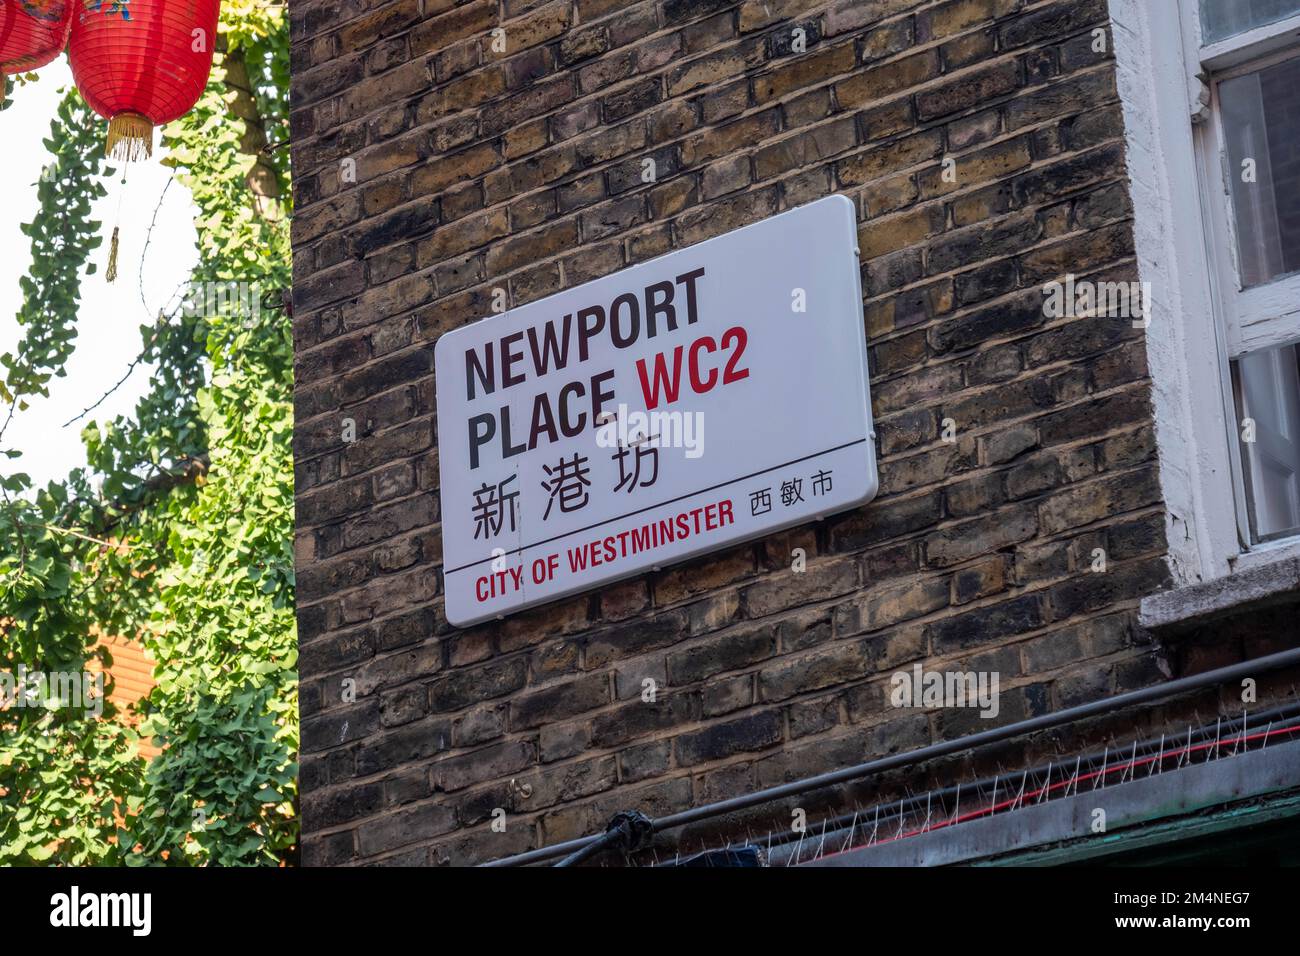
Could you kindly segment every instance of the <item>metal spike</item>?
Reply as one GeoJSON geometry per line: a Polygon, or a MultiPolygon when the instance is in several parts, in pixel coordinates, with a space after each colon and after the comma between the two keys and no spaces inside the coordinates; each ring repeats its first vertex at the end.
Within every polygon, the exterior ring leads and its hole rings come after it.
{"type": "Polygon", "coordinates": [[[828,821],[824,820],[823,825],[821,840],[815,855],[813,860],[820,859],[824,851],[828,821]]]}
{"type": "Polygon", "coordinates": [[[859,808],[855,806],[855,812],[848,835],[844,843],[841,847],[841,852],[845,851],[851,844],[856,831],[859,808]]]}
{"type": "Polygon", "coordinates": [[[1122,773],[1120,783],[1123,784],[1129,779],[1129,775],[1135,771],[1136,761],[1137,740],[1135,738],[1129,762],[1122,773]]]}
{"type": "MultiPolygon", "coordinates": [[[[1159,748],[1159,755],[1154,767],[1154,772],[1158,774],[1162,772],[1163,768],[1165,734],[1162,732],[1159,748]]],[[[1151,776],[1151,771],[1149,771],[1148,776],[1151,776]]]]}

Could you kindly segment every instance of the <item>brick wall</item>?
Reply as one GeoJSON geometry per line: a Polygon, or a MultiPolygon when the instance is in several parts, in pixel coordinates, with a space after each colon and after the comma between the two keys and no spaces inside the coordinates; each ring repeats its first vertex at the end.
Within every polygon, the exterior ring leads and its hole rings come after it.
{"type": "Polygon", "coordinates": [[[1137,600],[1166,580],[1164,535],[1142,334],[1126,319],[1045,317],[1041,284],[1067,273],[1136,280],[1121,110],[1109,38],[1098,53],[1093,30],[1108,27],[1106,0],[552,0],[295,0],[291,5],[294,75],[296,428],[305,862],[467,863],[595,832],[620,808],[663,813],[983,728],[972,711],[904,712],[888,706],[887,677],[902,665],[998,670],[1004,722],[1162,680],[1159,658],[1132,624],[1137,600]],[[864,509],[483,626],[454,630],[442,616],[432,346],[440,334],[489,314],[494,287],[521,304],[838,191],[858,203],[881,495],[864,509]],[[642,678],[659,682],[657,703],[639,700],[642,678]],[[642,158],[656,159],[657,182],[641,183],[642,158]],[[508,812],[506,833],[490,828],[494,808],[508,812]],[[506,53],[490,49],[495,28],[505,29],[506,53]],[[794,548],[807,552],[806,572],[791,569],[794,548]],[[342,441],[344,418],[356,422],[356,442],[342,441]]]}
{"type": "MultiPolygon", "coordinates": [[[[154,661],[148,656],[143,644],[129,638],[100,635],[96,646],[106,649],[112,658],[112,666],[104,669],[97,658],[87,663],[87,671],[92,673],[103,671],[112,688],[107,698],[134,727],[140,723],[139,715],[127,713],[155,688],[153,676],[154,661]]],[[[151,738],[145,737],[138,742],[138,753],[147,761],[162,753],[151,738]]]]}

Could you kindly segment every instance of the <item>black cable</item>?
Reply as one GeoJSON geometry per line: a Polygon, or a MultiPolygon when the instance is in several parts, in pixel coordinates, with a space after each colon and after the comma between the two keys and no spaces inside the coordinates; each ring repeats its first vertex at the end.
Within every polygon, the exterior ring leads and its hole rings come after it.
{"type": "Polygon", "coordinates": [[[559,862],[555,867],[565,867],[572,866],[597,855],[610,847],[619,846],[626,855],[646,846],[653,835],[653,825],[651,819],[638,811],[617,813],[607,826],[605,833],[559,862]]]}

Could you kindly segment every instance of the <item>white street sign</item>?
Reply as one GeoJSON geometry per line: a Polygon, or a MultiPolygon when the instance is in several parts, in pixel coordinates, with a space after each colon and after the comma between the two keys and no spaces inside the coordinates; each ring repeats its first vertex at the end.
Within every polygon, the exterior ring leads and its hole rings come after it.
{"type": "Polygon", "coordinates": [[[861,505],[876,495],[877,487],[854,207],[846,197],[833,196],[443,335],[435,348],[442,532],[447,619],[457,627],[474,624],[861,505]]]}

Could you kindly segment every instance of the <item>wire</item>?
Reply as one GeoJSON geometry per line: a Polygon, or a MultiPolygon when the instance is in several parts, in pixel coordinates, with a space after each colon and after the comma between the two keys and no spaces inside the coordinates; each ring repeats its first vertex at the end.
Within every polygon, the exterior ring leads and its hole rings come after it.
{"type": "MultiPolygon", "coordinates": [[[[1216,726],[1229,732],[1268,725],[1295,726],[1292,721],[1300,721],[1300,703],[1290,703],[1229,719],[1225,728],[1220,721],[1216,726]]],[[[942,802],[955,795],[958,810],[963,792],[973,794],[977,800],[990,792],[1001,778],[1000,775],[928,792],[925,799],[933,797],[942,802]]],[[[889,803],[887,812],[883,819],[887,822],[903,819],[920,807],[921,797],[907,797],[889,803]]],[[[1164,752],[1168,734],[1135,743],[1133,756],[1164,752]]],[[[830,832],[839,832],[850,828],[850,840],[856,828],[853,823],[864,811],[859,807],[855,812],[843,814],[829,821],[830,832]]],[[[1078,757],[1079,764],[1091,768],[1100,763],[1105,767],[1109,752],[1109,747],[1106,752],[1098,751],[1078,757]]],[[[774,845],[778,853],[788,849],[788,844],[796,841],[797,835],[788,832],[772,841],[769,835],[769,851],[774,845]]],[[[1057,765],[1054,760],[1050,765],[1033,768],[1028,772],[1036,781],[1040,776],[1049,781],[1057,765]]],[[[1210,728],[1204,725],[1195,731],[1196,740],[1200,740],[1209,734],[1210,728]]]]}
{"type": "MultiPolygon", "coordinates": [[[[1014,737],[1071,723],[1087,718],[1169,698],[1185,692],[1225,683],[1275,669],[1300,664],[1300,648],[1294,648],[1199,674],[1132,691],[962,737],[933,744],[906,753],[889,755],[849,767],[686,810],[651,821],[654,832],[659,832],[783,798],[866,777],[1014,737]]],[[[487,866],[518,866],[566,855],[600,839],[600,835],[593,835],[530,851],[483,864],[487,866]]]]}
{"type": "MultiPolygon", "coordinates": [[[[869,845],[876,846],[892,843],[961,823],[992,816],[1001,810],[1013,808],[1032,798],[1046,795],[1049,800],[1051,792],[1061,788],[1077,787],[1080,783],[1103,778],[1117,771],[1135,769],[1157,760],[1163,764],[1165,760],[1227,745],[1269,738],[1282,733],[1292,737],[1300,728],[1300,724],[1259,733],[1218,740],[1165,752],[1154,757],[1145,757],[1106,767],[1101,770],[1072,776],[1066,780],[1025,793],[978,810],[961,815],[939,823],[897,834],[886,839],[875,840],[869,845]]],[[[865,844],[857,844],[825,855],[821,858],[827,858],[861,848],[865,844]]]]}

